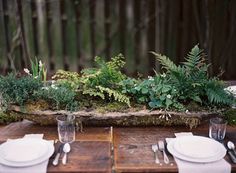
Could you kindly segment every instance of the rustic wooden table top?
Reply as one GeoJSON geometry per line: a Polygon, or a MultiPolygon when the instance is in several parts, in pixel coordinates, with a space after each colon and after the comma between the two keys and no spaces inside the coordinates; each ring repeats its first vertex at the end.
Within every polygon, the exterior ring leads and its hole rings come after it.
{"type": "MultiPolygon", "coordinates": [[[[111,158],[111,139],[110,128],[102,127],[98,128],[86,128],[83,133],[76,133],[76,141],[72,145],[72,149],[68,156],[68,164],[64,165],[60,164],[56,167],[52,165],[52,157],[50,160],[48,166],[48,171],[49,173],[53,172],[58,173],[66,173],[70,172],[71,173],[82,172],[93,173],[98,172],[107,173],[111,172],[112,165],[111,158]]],[[[22,137],[26,134],[33,133],[31,134],[43,133],[45,139],[54,140],[58,138],[57,131],[57,126],[40,126],[36,125],[31,122],[27,121],[20,122],[14,123],[9,125],[0,127],[0,140],[1,142],[5,141],[9,138],[13,139],[16,138],[22,137]]],[[[56,146],[57,149],[59,143],[56,146]]]]}
{"type": "MultiPolygon", "coordinates": [[[[174,137],[174,133],[179,132],[192,132],[196,135],[208,136],[208,125],[204,125],[192,130],[184,127],[160,127],[126,128],[113,128],[113,135],[111,135],[110,127],[85,128],[83,133],[76,133],[76,141],[72,145],[72,150],[69,156],[69,162],[66,166],[60,165],[56,167],[52,166],[51,159],[49,163],[48,172],[56,172],[60,173],[65,172],[112,172],[113,169],[116,172],[178,172],[177,166],[172,156],[169,155],[170,160],[173,164],[166,165],[164,164],[161,166],[154,163],[153,153],[150,146],[159,140],[168,137],[174,137]],[[112,150],[112,144],[114,147],[114,153],[112,150]]],[[[13,123],[6,126],[0,126],[0,141],[2,142],[9,138],[18,138],[30,133],[44,133],[46,139],[57,139],[57,131],[56,127],[50,126],[45,127],[36,125],[28,121],[22,121],[24,122],[13,123]]],[[[230,127],[228,126],[225,140],[230,140],[236,143],[236,127],[230,127]]],[[[226,154],[225,158],[232,166],[232,172],[236,172],[236,164],[232,164],[232,163],[226,154]]],[[[164,157],[160,157],[162,163],[164,157]]],[[[160,152],[158,156],[163,156],[160,152]]]]}

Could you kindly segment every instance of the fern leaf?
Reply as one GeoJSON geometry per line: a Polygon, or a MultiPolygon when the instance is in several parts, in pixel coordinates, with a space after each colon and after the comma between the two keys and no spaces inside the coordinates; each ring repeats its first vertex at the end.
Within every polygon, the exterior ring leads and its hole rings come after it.
{"type": "Polygon", "coordinates": [[[95,97],[99,97],[103,99],[105,99],[105,95],[103,93],[96,91],[98,90],[91,89],[87,89],[82,92],[84,93],[82,94],[87,95],[95,97]]]}
{"type": "Polygon", "coordinates": [[[119,102],[125,103],[130,107],[131,107],[130,105],[130,101],[129,97],[128,97],[125,95],[124,95],[117,91],[113,90],[109,88],[107,88],[100,86],[95,87],[98,89],[103,93],[109,94],[108,95],[109,97],[113,97],[114,99],[115,100],[119,102]]]}
{"type": "Polygon", "coordinates": [[[220,82],[222,81],[218,81],[215,79],[211,79],[213,80],[209,80],[209,81],[206,85],[206,93],[209,101],[213,104],[219,104],[228,105],[232,105],[234,101],[233,97],[224,90],[224,85],[220,82]]]}

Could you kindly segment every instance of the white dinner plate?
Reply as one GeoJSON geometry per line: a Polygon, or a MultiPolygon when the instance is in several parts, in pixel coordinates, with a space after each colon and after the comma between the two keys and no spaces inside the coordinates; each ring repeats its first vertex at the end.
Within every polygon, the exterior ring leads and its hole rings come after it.
{"type": "MultiPolygon", "coordinates": [[[[206,138],[205,137],[195,136],[188,136],[189,137],[190,137],[193,139],[200,139],[194,145],[196,146],[194,147],[188,147],[187,151],[178,151],[174,148],[177,147],[176,141],[181,140],[181,138],[184,140],[187,140],[182,137],[180,137],[176,138],[170,141],[167,146],[168,151],[174,156],[180,159],[192,162],[203,163],[214,162],[220,160],[225,157],[226,151],[226,150],[223,145],[216,141],[213,142],[215,142],[214,144],[210,142],[210,143],[214,145],[213,147],[212,145],[213,150],[202,156],[201,155],[203,153],[205,149],[202,149],[199,147],[198,147],[201,142],[202,138],[206,138]],[[216,148],[218,148],[218,152],[217,150],[215,154],[211,154],[215,151],[215,147],[216,148]],[[200,150],[198,155],[197,153],[199,149],[200,148],[200,150]],[[214,146],[216,145],[216,147],[214,146]],[[201,154],[200,153],[201,152],[202,152],[201,154]],[[191,155],[192,154],[194,155],[191,155]],[[208,156],[210,157],[207,157],[208,156]]],[[[211,140],[210,137],[209,140],[211,140]]],[[[186,139],[187,137],[186,135],[186,139]]],[[[202,145],[201,143],[200,145],[202,145]]]]}
{"type": "Polygon", "coordinates": [[[197,158],[201,159],[204,158],[208,158],[216,156],[221,152],[222,144],[212,139],[206,137],[198,136],[182,136],[184,137],[180,137],[176,138],[176,140],[173,146],[175,150],[176,151],[181,154],[188,157],[197,158]]]}
{"type": "Polygon", "coordinates": [[[52,143],[48,141],[42,139],[28,138],[21,138],[23,139],[19,139],[8,141],[0,145],[0,163],[9,166],[16,167],[20,167],[31,166],[42,162],[46,160],[52,155],[54,151],[54,147],[52,143]]]}

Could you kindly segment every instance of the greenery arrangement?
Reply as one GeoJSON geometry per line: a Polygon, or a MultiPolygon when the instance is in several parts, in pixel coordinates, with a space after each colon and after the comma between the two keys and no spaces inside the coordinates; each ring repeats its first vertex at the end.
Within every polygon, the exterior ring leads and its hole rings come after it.
{"type": "Polygon", "coordinates": [[[71,111],[91,109],[95,109],[101,111],[122,111],[137,108],[143,109],[143,106],[150,110],[159,109],[159,110],[188,111],[202,109],[206,110],[213,109],[221,109],[230,106],[235,103],[235,99],[232,94],[224,90],[225,84],[216,77],[210,78],[207,71],[209,66],[205,61],[203,51],[196,45],[187,56],[186,61],[179,65],[174,64],[168,57],[152,52],[163,67],[163,73],[157,73],[153,76],[144,79],[138,78],[139,79],[131,78],[122,73],[122,69],[125,64],[124,58],[121,54],[112,58],[109,62],[105,62],[101,57],[95,57],[96,68],[90,68],[82,70],[81,73],[71,72],[60,70],[52,77],[52,81],[46,81],[46,67],[39,61],[31,62],[31,69],[33,76],[27,68],[23,70],[29,75],[18,77],[14,74],[0,77],[0,86],[2,106],[6,108],[12,104],[16,104],[22,106],[32,102],[36,103],[42,100],[47,103],[47,107],[54,110],[59,110],[63,109],[71,111]]]}

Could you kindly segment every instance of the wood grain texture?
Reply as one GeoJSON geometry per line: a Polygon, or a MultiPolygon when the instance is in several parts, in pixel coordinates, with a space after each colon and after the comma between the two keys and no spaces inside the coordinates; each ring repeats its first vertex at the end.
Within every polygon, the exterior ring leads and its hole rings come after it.
{"type": "MultiPolygon", "coordinates": [[[[158,155],[163,165],[161,166],[154,163],[154,157],[153,153],[151,149],[151,145],[157,143],[158,140],[163,140],[168,137],[174,137],[174,133],[181,132],[189,132],[190,130],[186,128],[182,127],[174,127],[170,128],[166,127],[152,127],[148,128],[116,128],[114,131],[114,161],[115,159],[114,167],[117,172],[179,172],[176,164],[173,158],[169,153],[170,162],[174,165],[167,165],[163,163],[163,158],[162,153],[159,152],[158,155]]],[[[236,141],[236,127],[228,127],[225,141],[228,141],[229,139],[235,143],[236,141]]],[[[192,130],[194,135],[208,136],[208,125],[205,125],[192,130]]],[[[229,159],[227,155],[226,155],[225,159],[232,164],[232,172],[236,172],[236,165],[232,163],[229,159]]]]}
{"type": "MultiPolygon", "coordinates": [[[[58,138],[57,131],[57,127],[55,126],[42,126],[36,125],[29,121],[25,120],[21,122],[12,123],[6,126],[1,126],[0,129],[0,141],[4,141],[8,139],[9,138],[13,138],[11,139],[22,137],[26,134],[33,133],[41,133],[45,134],[43,138],[53,140],[58,138]]],[[[102,128],[85,128],[84,127],[83,132],[77,132],[76,135],[76,141],[105,141],[109,142],[110,140],[110,128],[108,127],[104,127],[102,128]]]]}
{"type": "MultiPolygon", "coordinates": [[[[50,159],[48,166],[48,173],[54,172],[58,173],[77,172],[85,172],[89,173],[96,172],[107,173],[111,172],[111,157],[110,128],[103,127],[105,128],[92,128],[84,129],[83,133],[76,133],[76,141],[70,145],[72,149],[68,156],[68,164],[66,165],[59,164],[59,165],[55,167],[52,165],[53,155],[50,159]]],[[[44,133],[44,139],[48,139],[52,140],[57,139],[57,130],[56,126],[47,126],[49,127],[38,126],[29,121],[25,121],[21,122],[13,123],[6,126],[0,126],[0,143],[10,138],[13,139],[22,137],[26,134],[33,133],[44,133]]],[[[56,145],[56,151],[60,143],[59,141],[56,145]]]]}
{"type": "MultiPolygon", "coordinates": [[[[95,128],[89,127],[85,128],[83,133],[76,133],[76,140],[72,145],[72,150],[69,156],[69,163],[65,166],[60,165],[54,168],[51,164],[52,159],[50,159],[48,170],[48,172],[56,172],[60,173],[65,172],[111,172],[112,168],[116,172],[161,172],[165,173],[170,172],[178,172],[177,166],[172,156],[169,154],[170,160],[173,166],[164,164],[162,166],[154,164],[154,156],[150,146],[159,140],[163,140],[168,137],[174,137],[174,133],[183,132],[191,132],[195,135],[208,136],[208,123],[197,128],[191,130],[185,127],[150,127],[142,128],[138,127],[132,128],[113,128],[113,135],[111,135],[110,128],[104,127],[95,128]],[[111,147],[111,140],[114,147],[114,155],[112,154],[111,147]],[[112,163],[112,158],[114,158],[114,166],[112,163]]],[[[44,133],[46,139],[57,139],[57,131],[56,126],[38,126],[29,121],[23,120],[25,121],[10,124],[6,126],[0,126],[0,141],[2,142],[9,138],[18,138],[30,133],[44,133]]],[[[231,140],[236,144],[236,127],[228,126],[225,141],[231,140]]],[[[225,158],[232,166],[232,172],[236,172],[236,164],[232,164],[232,163],[226,154],[225,158]]],[[[158,153],[161,162],[163,162],[163,157],[161,153],[158,153]]],[[[59,146],[56,143],[56,148],[59,146]]]]}
{"type": "Polygon", "coordinates": [[[68,154],[68,163],[65,165],[60,164],[56,167],[52,165],[52,160],[54,159],[50,159],[49,165],[48,168],[48,172],[55,172],[60,173],[65,172],[103,172],[103,173],[107,172],[111,172],[111,168],[110,149],[110,143],[106,141],[77,141],[71,144],[72,151],[68,154]]]}

